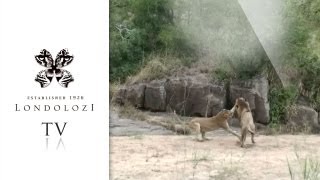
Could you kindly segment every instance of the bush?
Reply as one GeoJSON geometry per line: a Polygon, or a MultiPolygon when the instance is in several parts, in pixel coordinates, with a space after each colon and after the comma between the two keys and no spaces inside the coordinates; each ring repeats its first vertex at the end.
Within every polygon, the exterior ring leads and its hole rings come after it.
{"type": "Polygon", "coordinates": [[[269,59],[268,61],[267,57],[262,55],[260,58],[256,59],[249,60],[249,59],[244,60],[240,59],[241,60],[232,62],[230,61],[226,61],[230,64],[226,64],[226,62],[222,63],[219,67],[214,70],[213,71],[213,78],[216,79],[224,81],[226,80],[237,79],[244,80],[251,79],[255,77],[264,73],[267,69],[269,67],[268,64],[270,64],[269,59]]]}
{"type": "Polygon", "coordinates": [[[110,3],[110,77],[111,81],[116,81],[121,80],[122,83],[128,76],[133,75],[139,72],[141,66],[145,64],[146,58],[151,54],[165,54],[166,56],[185,57],[191,58],[196,56],[193,45],[190,45],[183,31],[177,26],[174,23],[173,11],[172,6],[173,6],[172,1],[168,0],[111,0],[110,3]]]}
{"type": "Polygon", "coordinates": [[[147,60],[147,61],[146,65],[141,68],[140,72],[134,76],[128,78],[129,83],[133,83],[145,81],[150,81],[156,79],[160,79],[165,77],[169,75],[174,71],[175,71],[180,67],[182,63],[180,59],[174,57],[164,56],[165,57],[159,56],[153,56],[151,55],[147,60]]]}
{"type": "Polygon", "coordinates": [[[275,86],[270,88],[269,93],[270,111],[270,116],[271,120],[269,125],[272,127],[278,126],[281,123],[285,123],[285,116],[287,111],[293,104],[297,99],[298,95],[298,91],[296,87],[292,86],[291,86],[284,88],[280,86],[275,86]]]}
{"type": "Polygon", "coordinates": [[[299,82],[301,94],[308,97],[314,108],[319,111],[320,109],[320,50],[319,52],[320,43],[319,39],[320,35],[320,12],[320,2],[311,0],[299,1],[296,0],[292,1],[288,1],[287,6],[287,15],[288,13],[287,21],[289,22],[288,29],[285,39],[286,44],[288,48],[286,54],[287,64],[293,68],[297,71],[296,77],[291,77],[294,81],[290,83],[297,86],[299,82]]]}

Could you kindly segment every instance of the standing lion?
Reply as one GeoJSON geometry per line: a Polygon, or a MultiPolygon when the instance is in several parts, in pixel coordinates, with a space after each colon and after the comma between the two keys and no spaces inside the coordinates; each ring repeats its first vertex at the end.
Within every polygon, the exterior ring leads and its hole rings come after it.
{"type": "Polygon", "coordinates": [[[245,139],[246,141],[246,136],[248,132],[251,134],[251,139],[252,143],[255,143],[254,139],[255,131],[255,127],[251,110],[249,104],[244,98],[240,97],[241,98],[237,98],[235,104],[233,108],[235,107],[238,118],[240,121],[241,132],[241,136],[240,141],[241,147],[244,147],[245,139]]]}

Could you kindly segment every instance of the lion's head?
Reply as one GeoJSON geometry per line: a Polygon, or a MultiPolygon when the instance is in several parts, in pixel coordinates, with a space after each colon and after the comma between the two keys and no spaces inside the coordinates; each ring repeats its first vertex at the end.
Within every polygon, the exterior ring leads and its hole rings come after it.
{"type": "Polygon", "coordinates": [[[242,97],[238,98],[237,98],[235,103],[235,107],[234,105],[236,112],[236,114],[239,115],[244,111],[249,111],[249,112],[251,111],[248,101],[242,97]]]}
{"type": "Polygon", "coordinates": [[[233,112],[229,110],[223,109],[223,110],[219,112],[219,113],[215,116],[220,117],[224,119],[228,119],[232,117],[233,116],[233,112]]]}

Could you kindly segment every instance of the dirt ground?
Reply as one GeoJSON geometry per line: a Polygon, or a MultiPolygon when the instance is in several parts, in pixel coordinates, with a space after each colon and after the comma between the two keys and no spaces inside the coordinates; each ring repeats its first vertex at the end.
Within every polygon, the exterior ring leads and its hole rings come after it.
{"type": "Polygon", "coordinates": [[[210,141],[200,142],[194,141],[194,136],[162,135],[138,135],[129,136],[110,136],[110,179],[119,180],[136,179],[161,180],[208,179],[225,179],[229,180],[238,179],[256,179],[258,180],[291,179],[289,168],[291,168],[291,173],[295,179],[301,179],[303,175],[303,168],[311,169],[313,173],[319,173],[320,163],[319,159],[320,155],[320,135],[288,135],[268,136],[260,135],[256,137],[256,144],[251,145],[250,136],[246,140],[247,148],[239,148],[239,141],[236,137],[229,135],[221,135],[209,134],[210,141]],[[306,165],[306,159],[312,160],[306,165]],[[317,162],[319,166],[313,167],[317,162]]]}

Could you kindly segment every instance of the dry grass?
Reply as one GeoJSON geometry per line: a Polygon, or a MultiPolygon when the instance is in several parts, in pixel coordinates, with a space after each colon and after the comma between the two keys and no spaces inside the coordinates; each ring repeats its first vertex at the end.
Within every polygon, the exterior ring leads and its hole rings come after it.
{"type": "Polygon", "coordinates": [[[119,89],[121,85],[120,81],[116,81],[114,82],[109,84],[109,97],[111,104],[113,101],[113,97],[115,96],[119,89]]]}
{"type": "Polygon", "coordinates": [[[291,180],[316,180],[320,179],[320,160],[318,156],[310,155],[301,155],[300,152],[296,151],[295,152],[296,159],[295,160],[290,162],[287,158],[288,168],[290,175],[291,180]]]}
{"type": "Polygon", "coordinates": [[[177,58],[169,56],[165,56],[153,55],[148,58],[148,59],[146,64],[137,75],[128,78],[127,83],[135,83],[145,81],[150,81],[156,79],[160,79],[165,77],[169,75],[174,71],[172,70],[177,70],[182,64],[181,60],[177,58]]]}
{"type": "Polygon", "coordinates": [[[171,113],[166,116],[148,116],[147,122],[152,124],[159,125],[178,134],[190,134],[191,132],[190,128],[188,127],[188,123],[190,119],[189,117],[183,117],[178,115],[174,112],[175,113],[171,113]]]}
{"type": "Polygon", "coordinates": [[[142,111],[136,108],[129,103],[125,103],[125,105],[121,106],[117,106],[113,105],[113,108],[118,109],[119,116],[122,118],[127,118],[137,120],[145,121],[147,119],[147,115],[142,111]]]}

